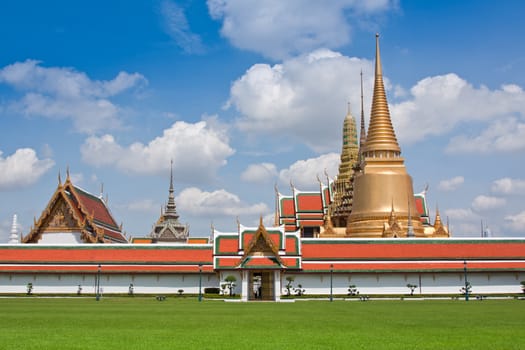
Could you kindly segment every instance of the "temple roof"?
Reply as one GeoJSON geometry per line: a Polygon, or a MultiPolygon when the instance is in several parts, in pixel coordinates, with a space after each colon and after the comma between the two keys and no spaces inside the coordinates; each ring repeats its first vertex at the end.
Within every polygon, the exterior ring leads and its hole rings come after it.
{"type": "Polygon", "coordinates": [[[168,202],[163,213],[162,212],[152,231],[149,236],[156,241],[173,242],[186,242],[189,235],[189,229],[188,225],[183,224],[178,221],[179,216],[176,210],[173,181],[173,162],[171,162],[170,181],[168,202]]]}
{"type": "Polygon", "coordinates": [[[35,223],[29,234],[22,239],[22,243],[36,243],[42,238],[42,234],[49,232],[79,232],[81,240],[85,243],[126,243],[128,242],[121,229],[117,224],[104,200],[72,184],[69,173],[64,184],[62,184],[59,176],[59,184],[48,204],[38,220],[35,223]]]}

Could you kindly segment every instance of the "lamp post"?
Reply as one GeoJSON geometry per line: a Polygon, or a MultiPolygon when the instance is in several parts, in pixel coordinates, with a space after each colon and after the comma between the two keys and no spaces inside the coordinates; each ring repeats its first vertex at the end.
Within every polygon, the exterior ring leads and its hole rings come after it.
{"type": "Polygon", "coordinates": [[[334,301],[333,300],[333,264],[331,264],[330,267],[330,302],[334,301]]]}
{"type": "Polygon", "coordinates": [[[198,301],[201,302],[202,300],[202,294],[201,290],[202,284],[202,264],[199,264],[199,290],[198,301]]]}
{"type": "Polygon", "coordinates": [[[99,301],[100,299],[100,280],[101,270],[101,266],[99,263],[98,268],[96,280],[96,300],[99,301]]]}
{"type": "Polygon", "coordinates": [[[469,299],[468,281],[467,280],[467,263],[465,259],[464,261],[464,273],[465,291],[465,301],[468,301],[469,299]]]}

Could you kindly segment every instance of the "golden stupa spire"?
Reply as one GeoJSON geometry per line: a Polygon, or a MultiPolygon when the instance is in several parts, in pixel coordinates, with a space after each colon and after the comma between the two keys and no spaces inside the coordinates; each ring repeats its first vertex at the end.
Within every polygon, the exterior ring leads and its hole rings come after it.
{"type": "Polygon", "coordinates": [[[382,69],[380,57],[379,40],[379,34],[376,34],[376,51],[375,74],[375,79],[370,122],[367,135],[365,148],[363,153],[365,157],[399,157],[401,152],[392,124],[382,76],[382,69]]]}
{"type": "Polygon", "coordinates": [[[362,152],[364,148],[366,141],[366,135],[364,110],[363,91],[363,74],[362,69],[360,73],[361,83],[361,110],[360,131],[360,143],[359,141],[360,152],[362,152]]]}

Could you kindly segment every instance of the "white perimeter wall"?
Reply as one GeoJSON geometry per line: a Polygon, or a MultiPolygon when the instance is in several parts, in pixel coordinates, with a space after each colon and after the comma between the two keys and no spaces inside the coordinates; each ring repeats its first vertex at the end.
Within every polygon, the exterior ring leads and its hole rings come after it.
{"type": "MultiPolygon", "coordinates": [[[[409,289],[405,286],[410,283],[419,286],[413,294],[459,294],[461,289],[464,285],[464,273],[400,273],[380,274],[370,273],[360,274],[334,273],[332,276],[333,294],[347,295],[349,285],[355,285],[361,295],[374,294],[409,294],[409,289]]],[[[186,293],[199,293],[199,274],[106,274],[102,273],[100,286],[104,294],[119,293],[128,293],[129,285],[133,284],[135,294],[176,294],[180,288],[186,293]]],[[[33,284],[33,293],[37,294],[54,293],[63,293],[72,294],[76,293],[80,284],[84,293],[95,293],[95,274],[11,274],[1,273],[0,278],[0,293],[25,293],[28,282],[33,284]]],[[[525,280],[525,272],[470,272],[467,278],[472,286],[472,294],[521,293],[520,281],[525,280]]],[[[321,294],[330,295],[330,273],[316,274],[297,273],[291,274],[279,273],[281,284],[281,290],[283,294],[287,283],[286,276],[294,276],[293,288],[300,284],[305,291],[305,295],[321,294]]],[[[221,282],[229,275],[234,275],[237,280],[234,292],[240,296],[242,289],[242,274],[238,271],[222,271],[216,274],[202,274],[202,291],[207,287],[219,287],[221,282]]]]}
{"type": "MultiPolygon", "coordinates": [[[[134,275],[124,274],[105,274],[101,273],[100,287],[103,294],[120,293],[128,293],[130,284],[133,284],[134,293],[145,294],[176,294],[180,288],[186,293],[193,293],[195,294],[199,292],[199,274],[138,274],[134,275]]],[[[77,293],[79,284],[82,288],[82,293],[95,293],[95,275],[91,274],[0,274],[0,293],[26,293],[28,283],[33,283],[33,294],[57,293],[72,294],[77,293]]],[[[217,287],[219,283],[218,278],[216,274],[206,274],[202,273],[202,293],[206,287],[217,287]]]]}
{"type": "MultiPolygon", "coordinates": [[[[394,294],[401,295],[410,293],[407,284],[413,284],[419,286],[413,294],[459,294],[461,288],[465,286],[464,273],[393,273],[385,274],[377,273],[355,274],[333,273],[332,278],[333,294],[346,295],[350,285],[355,285],[361,295],[376,294],[394,294]]],[[[522,293],[520,282],[525,280],[525,272],[495,272],[487,273],[473,272],[467,274],[467,280],[472,284],[472,294],[518,293],[522,293]]],[[[292,275],[295,279],[292,284],[294,288],[300,283],[305,291],[305,295],[312,294],[330,294],[330,273],[326,274],[281,274],[282,291],[287,284],[286,277],[292,275]]]]}

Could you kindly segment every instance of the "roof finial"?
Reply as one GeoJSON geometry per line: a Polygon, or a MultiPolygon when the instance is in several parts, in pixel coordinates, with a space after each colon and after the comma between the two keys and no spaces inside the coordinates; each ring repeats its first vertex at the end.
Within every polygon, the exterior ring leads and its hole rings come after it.
{"type": "Polygon", "coordinates": [[[170,169],[170,191],[173,191],[173,161],[171,158],[170,169]]]}
{"type": "Polygon", "coordinates": [[[166,206],[165,214],[176,219],[179,217],[176,210],[173,181],[173,160],[171,160],[170,163],[170,180],[169,195],[168,202],[166,206]]]}
{"type": "Polygon", "coordinates": [[[61,178],[61,174],[59,169],[58,174],[58,184],[60,187],[62,183],[61,178]]]}
{"type": "Polygon", "coordinates": [[[71,181],[70,176],[69,165],[67,165],[66,172],[66,182],[70,182],[71,181]]]}

